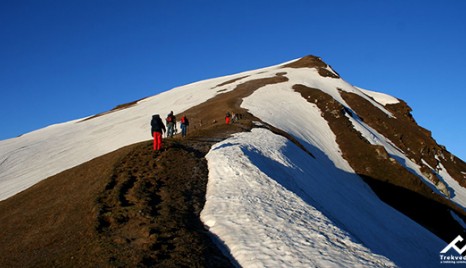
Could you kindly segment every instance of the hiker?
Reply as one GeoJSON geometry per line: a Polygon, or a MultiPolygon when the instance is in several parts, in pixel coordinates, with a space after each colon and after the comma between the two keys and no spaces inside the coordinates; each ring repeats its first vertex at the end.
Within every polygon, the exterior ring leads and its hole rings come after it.
{"type": "Polygon", "coordinates": [[[236,113],[232,113],[231,122],[234,123],[238,120],[237,114],[236,113]]]}
{"type": "Polygon", "coordinates": [[[227,112],[225,118],[225,122],[226,124],[230,124],[231,115],[230,112],[227,112]]]}
{"type": "Polygon", "coordinates": [[[187,129],[189,125],[189,121],[186,116],[187,115],[183,115],[181,119],[181,123],[180,128],[181,126],[181,131],[182,137],[185,137],[186,135],[187,129]]]}
{"type": "Polygon", "coordinates": [[[162,147],[162,138],[163,132],[167,131],[166,130],[165,126],[162,121],[162,120],[158,114],[156,114],[152,116],[151,125],[151,133],[154,139],[153,142],[153,150],[156,151],[160,150],[162,147]]]}
{"type": "Polygon", "coordinates": [[[173,137],[176,131],[176,118],[173,113],[173,111],[171,111],[168,115],[166,119],[167,129],[167,137],[173,137]]]}

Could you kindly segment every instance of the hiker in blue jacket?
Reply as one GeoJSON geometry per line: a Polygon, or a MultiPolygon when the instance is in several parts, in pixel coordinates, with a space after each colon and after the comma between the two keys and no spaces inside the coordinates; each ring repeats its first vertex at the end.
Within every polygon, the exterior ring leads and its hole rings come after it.
{"type": "Polygon", "coordinates": [[[189,125],[189,121],[187,117],[185,116],[187,115],[183,115],[181,119],[181,125],[180,123],[182,137],[185,137],[187,132],[187,129],[189,125]]]}

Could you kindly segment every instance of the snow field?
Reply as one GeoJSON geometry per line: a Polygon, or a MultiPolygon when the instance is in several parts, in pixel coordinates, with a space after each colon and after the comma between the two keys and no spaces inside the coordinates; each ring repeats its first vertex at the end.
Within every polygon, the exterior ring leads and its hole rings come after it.
{"type": "Polygon", "coordinates": [[[435,267],[438,262],[438,253],[445,243],[417,224],[381,202],[369,188],[354,174],[346,173],[327,162],[312,158],[291,142],[264,129],[253,129],[252,133],[241,133],[214,146],[207,156],[209,168],[209,181],[207,191],[207,199],[201,218],[211,232],[221,239],[237,262],[243,267],[392,267],[396,265],[403,267],[435,267]]]}
{"type": "Polygon", "coordinates": [[[293,154],[299,153],[299,157],[309,157],[294,145],[289,143],[286,139],[263,129],[254,129],[252,133],[239,134],[214,146],[207,156],[209,168],[209,180],[207,192],[207,201],[200,218],[228,247],[236,261],[243,267],[383,267],[394,265],[384,257],[372,253],[360,244],[354,243],[349,235],[334,224],[318,210],[304,201],[299,195],[305,194],[305,189],[300,190],[294,179],[297,172],[301,173],[299,166],[295,166],[286,156],[283,151],[293,154]],[[271,178],[269,174],[275,174],[275,179],[271,178]]]}
{"type": "Polygon", "coordinates": [[[384,106],[388,104],[395,104],[399,103],[399,100],[398,99],[386,94],[378,92],[371,91],[366,89],[363,89],[359,87],[354,87],[356,88],[363,92],[365,94],[371,97],[376,101],[384,106]]]}

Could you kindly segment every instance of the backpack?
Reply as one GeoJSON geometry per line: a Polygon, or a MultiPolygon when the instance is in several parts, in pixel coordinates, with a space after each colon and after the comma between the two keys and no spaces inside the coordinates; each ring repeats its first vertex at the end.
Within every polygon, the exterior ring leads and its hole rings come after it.
{"type": "Polygon", "coordinates": [[[166,120],[168,123],[172,122],[173,118],[170,114],[166,119],[166,120]]]}
{"type": "Polygon", "coordinates": [[[186,116],[183,116],[181,119],[181,123],[185,125],[189,125],[189,122],[186,116]]]}
{"type": "Polygon", "coordinates": [[[165,126],[164,128],[162,121],[161,123],[161,119],[158,115],[154,115],[152,118],[151,123],[151,133],[156,132],[162,132],[160,131],[165,130],[165,126]]]}

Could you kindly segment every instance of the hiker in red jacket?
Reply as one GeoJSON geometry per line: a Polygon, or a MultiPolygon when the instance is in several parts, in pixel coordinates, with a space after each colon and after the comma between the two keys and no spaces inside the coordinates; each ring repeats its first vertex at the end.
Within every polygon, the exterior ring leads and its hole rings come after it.
{"type": "Polygon", "coordinates": [[[230,112],[227,112],[225,118],[225,122],[226,124],[230,124],[231,115],[230,112]]]}
{"type": "Polygon", "coordinates": [[[160,150],[162,147],[162,138],[163,132],[167,131],[166,130],[165,126],[162,121],[162,120],[158,114],[154,114],[152,118],[151,123],[151,133],[154,139],[153,142],[153,150],[156,151],[160,150]]]}

